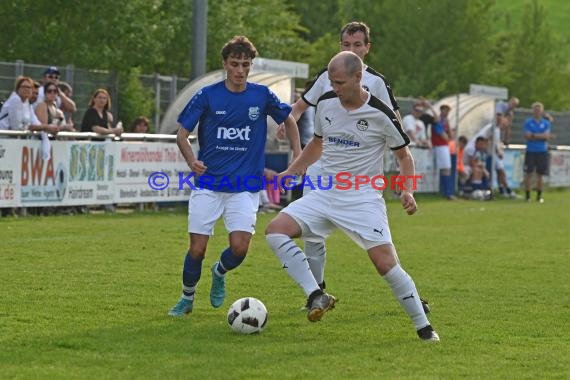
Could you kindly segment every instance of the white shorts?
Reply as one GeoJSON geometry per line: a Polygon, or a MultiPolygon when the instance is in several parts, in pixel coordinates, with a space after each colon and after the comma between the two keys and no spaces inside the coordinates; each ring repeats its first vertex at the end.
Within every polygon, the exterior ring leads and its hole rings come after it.
{"type": "Polygon", "coordinates": [[[434,146],[433,149],[434,154],[436,163],[436,167],[438,170],[443,169],[450,169],[451,167],[451,157],[450,153],[449,146],[434,146]]]}
{"type": "Polygon", "coordinates": [[[290,204],[282,211],[293,218],[301,227],[303,238],[309,241],[321,241],[327,238],[335,228],[339,228],[357,244],[366,250],[379,245],[392,243],[391,234],[389,229],[385,203],[380,193],[372,191],[316,190],[309,192],[301,198],[290,204]]]}
{"type": "Polygon", "coordinates": [[[315,174],[308,174],[308,172],[303,180],[303,186],[302,190],[303,196],[309,192],[318,189],[327,189],[333,186],[331,184],[333,179],[328,176],[324,176],[315,174]]]}
{"type": "Polygon", "coordinates": [[[505,170],[504,163],[503,159],[499,158],[498,155],[496,155],[494,156],[495,164],[495,169],[498,170],[505,170]]]}
{"type": "Polygon", "coordinates": [[[236,231],[242,231],[254,233],[260,196],[258,192],[253,193],[249,192],[228,193],[211,191],[206,189],[202,189],[192,191],[190,196],[188,209],[189,213],[188,218],[188,232],[206,235],[214,235],[214,227],[218,219],[223,216],[226,229],[229,233],[236,231]]]}
{"type": "Polygon", "coordinates": [[[329,183],[328,178],[321,176],[321,161],[319,160],[313,164],[313,165],[309,166],[306,172],[304,182],[307,183],[308,179],[314,188],[314,189],[310,186],[304,186],[302,189],[303,196],[309,192],[315,189],[319,189],[319,180],[322,187],[328,187],[329,183]]]}

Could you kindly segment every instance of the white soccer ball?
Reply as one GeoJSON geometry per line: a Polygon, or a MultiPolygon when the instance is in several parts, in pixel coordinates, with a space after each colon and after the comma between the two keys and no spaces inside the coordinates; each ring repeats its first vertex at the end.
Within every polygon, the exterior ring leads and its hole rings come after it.
{"type": "Polygon", "coordinates": [[[230,307],[227,314],[227,320],[230,327],[233,331],[243,334],[247,334],[260,333],[265,328],[268,317],[268,313],[266,307],[260,300],[253,297],[246,297],[236,300],[230,307]]]}
{"type": "Polygon", "coordinates": [[[482,190],[476,189],[478,190],[474,190],[471,195],[471,198],[475,200],[479,200],[481,201],[485,199],[485,194],[482,190]]]}

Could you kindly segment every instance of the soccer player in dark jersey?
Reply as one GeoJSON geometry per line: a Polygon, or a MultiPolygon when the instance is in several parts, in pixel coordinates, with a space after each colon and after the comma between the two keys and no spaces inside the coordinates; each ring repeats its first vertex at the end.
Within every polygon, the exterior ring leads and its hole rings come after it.
{"type": "Polygon", "coordinates": [[[226,43],[221,52],[227,79],[203,88],[195,94],[178,117],[179,129],[177,136],[177,143],[194,177],[194,185],[189,202],[188,230],[189,234],[189,248],[185,258],[182,275],[183,287],[181,298],[168,314],[175,317],[184,316],[192,311],[196,286],[201,276],[202,262],[205,255],[208,241],[217,220],[222,216],[229,234],[229,247],[222,252],[219,260],[212,266],[212,284],[210,294],[211,305],[217,309],[223,304],[225,296],[225,273],[239,266],[246,256],[254,229],[259,202],[259,192],[265,185],[262,180],[265,161],[265,148],[267,132],[267,115],[278,124],[285,123],[295,158],[301,151],[296,122],[290,114],[291,108],[288,104],[281,102],[268,87],[246,81],[257,52],[253,44],[244,36],[237,36],[226,43]],[[189,134],[198,126],[199,153],[196,157],[188,140],[189,134]]]}

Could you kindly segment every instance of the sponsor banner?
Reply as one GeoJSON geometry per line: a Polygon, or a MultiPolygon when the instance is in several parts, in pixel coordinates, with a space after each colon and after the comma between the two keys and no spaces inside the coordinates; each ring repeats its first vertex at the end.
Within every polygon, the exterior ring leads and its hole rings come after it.
{"type": "Polygon", "coordinates": [[[49,146],[49,158],[43,157],[42,145],[40,140],[36,139],[28,139],[26,140],[12,140],[10,144],[14,144],[17,148],[18,153],[16,157],[20,162],[20,171],[18,180],[20,199],[20,205],[24,207],[39,206],[55,206],[63,203],[66,195],[68,175],[67,153],[65,149],[65,142],[60,142],[52,141],[49,146]]]}
{"type": "Polygon", "coordinates": [[[64,144],[61,149],[67,153],[67,164],[68,170],[65,196],[63,205],[79,205],[110,204],[114,203],[115,182],[116,144],[108,141],[99,142],[89,141],[58,141],[55,143],[64,144]]]}
{"type": "MultiPolygon", "coordinates": [[[[415,167],[415,174],[422,177],[417,179],[417,188],[414,192],[422,192],[429,193],[438,191],[439,181],[439,175],[435,167],[434,155],[431,149],[425,149],[413,147],[409,147],[414,159],[415,167]]],[[[390,151],[384,155],[384,174],[395,173],[399,173],[399,170],[396,158],[393,153],[390,151]]]]}
{"type": "Polygon", "coordinates": [[[421,179],[418,180],[418,187],[417,192],[437,192],[439,187],[439,174],[435,166],[435,161],[433,153],[431,149],[421,149],[412,147],[411,150],[414,159],[416,175],[421,175],[421,179]]]}
{"type": "MultiPolygon", "coordinates": [[[[524,173],[523,174],[524,160],[524,151],[518,150],[510,150],[508,149],[504,151],[503,162],[508,185],[512,189],[519,189],[524,187],[523,183],[523,179],[524,173]]],[[[498,176],[494,175],[495,187],[498,187],[497,177],[498,176]]]]}
{"type": "Polygon", "coordinates": [[[115,180],[115,203],[173,201],[187,201],[191,190],[187,185],[179,190],[179,172],[189,175],[189,169],[176,144],[159,142],[119,142],[114,144],[117,148],[115,180]],[[163,174],[160,178],[156,178],[155,173],[163,174]]]}
{"type": "Polygon", "coordinates": [[[548,182],[549,186],[558,187],[566,187],[570,186],[570,151],[551,151],[550,156],[550,173],[548,182]]]}
{"type": "MultiPolygon", "coordinates": [[[[42,155],[41,141],[37,139],[0,139],[0,207],[15,207],[60,206],[179,201],[187,201],[192,187],[179,183],[180,178],[184,178],[191,173],[176,144],[165,142],[51,141],[50,157],[46,160],[42,155]]],[[[437,192],[439,177],[435,169],[432,151],[428,149],[419,149],[411,147],[415,162],[417,175],[422,177],[417,182],[417,192],[437,192]]],[[[570,187],[570,151],[550,151],[550,176],[545,178],[545,182],[554,187],[570,187]]],[[[523,176],[524,150],[506,149],[504,163],[509,184],[513,189],[522,188],[523,176]]],[[[385,155],[385,175],[399,173],[393,153],[385,155]]]]}
{"type": "Polygon", "coordinates": [[[19,184],[21,169],[20,171],[21,160],[19,159],[20,155],[20,146],[11,143],[16,140],[0,139],[0,207],[17,207],[20,203],[20,197],[19,184]]]}

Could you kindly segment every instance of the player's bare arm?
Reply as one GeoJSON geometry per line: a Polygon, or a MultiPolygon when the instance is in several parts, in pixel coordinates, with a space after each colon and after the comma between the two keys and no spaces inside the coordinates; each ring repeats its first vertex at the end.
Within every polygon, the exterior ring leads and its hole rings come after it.
{"type": "MultiPolygon", "coordinates": [[[[310,105],[300,98],[292,105],[292,110],[290,115],[294,118],[295,121],[298,121],[302,114],[307,110],[310,105]]],[[[289,135],[286,132],[286,128],[284,124],[279,124],[277,131],[277,136],[279,139],[283,139],[289,135]]]]}
{"type": "Polygon", "coordinates": [[[190,132],[183,127],[179,126],[176,141],[179,148],[189,168],[194,172],[198,174],[203,174],[207,168],[202,161],[196,159],[190,143],[188,139],[190,134],[190,132]]]}
{"type": "Polygon", "coordinates": [[[398,161],[400,169],[400,175],[405,178],[404,186],[401,192],[400,199],[403,207],[408,215],[413,215],[417,210],[417,205],[413,195],[415,168],[413,157],[408,147],[406,147],[393,151],[398,161]]]}
{"type": "Polygon", "coordinates": [[[302,114],[307,110],[310,105],[301,97],[292,105],[292,110],[291,114],[294,118],[297,122],[298,121],[302,114]]]}
{"type": "Polygon", "coordinates": [[[298,127],[296,121],[291,114],[287,118],[284,123],[286,130],[286,135],[289,141],[293,154],[293,158],[297,158],[301,153],[301,149],[299,132],[298,127]]]}

